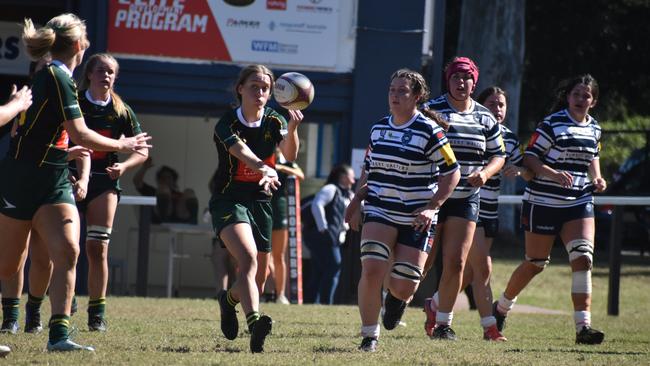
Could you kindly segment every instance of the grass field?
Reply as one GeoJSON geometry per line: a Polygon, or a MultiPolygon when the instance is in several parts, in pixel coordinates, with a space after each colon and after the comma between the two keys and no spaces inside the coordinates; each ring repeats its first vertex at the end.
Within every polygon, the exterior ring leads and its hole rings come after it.
{"type": "MultiPolygon", "coordinates": [[[[234,341],[228,341],[220,334],[217,302],[211,299],[167,299],[112,297],[108,301],[109,331],[103,334],[90,333],[85,330],[85,314],[83,310],[73,317],[73,324],[79,328],[74,338],[81,343],[96,346],[96,354],[49,354],[43,351],[47,338],[46,332],[40,335],[0,335],[0,344],[10,345],[14,352],[5,359],[0,359],[0,364],[194,364],[235,365],[264,364],[275,365],[298,364],[353,364],[376,365],[392,364],[533,365],[605,364],[610,365],[631,365],[650,364],[650,267],[647,260],[624,264],[621,290],[620,317],[606,316],[607,267],[597,266],[594,276],[593,324],[606,332],[606,341],[600,346],[578,346],[574,344],[575,336],[569,295],[570,277],[568,266],[559,260],[533,281],[521,297],[519,303],[566,311],[566,315],[511,314],[506,332],[509,342],[498,344],[483,341],[476,312],[460,311],[455,314],[454,327],[460,339],[456,342],[432,341],[425,337],[422,326],[423,314],[419,308],[409,307],[404,318],[408,325],[389,332],[382,329],[379,352],[372,354],[358,352],[359,317],[356,306],[286,306],[264,303],[261,309],[275,319],[273,334],[266,340],[266,353],[254,355],[248,351],[249,336],[243,333],[234,341]]],[[[516,262],[512,261],[496,261],[493,289],[501,291],[516,262]]],[[[80,298],[80,309],[85,309],[87,298],[80,298]]],[[[244,319],[240,312],[240,328],[244,329],[244,319]]],[[[44,316],[50,317],[46,302],[44,316]]]]}

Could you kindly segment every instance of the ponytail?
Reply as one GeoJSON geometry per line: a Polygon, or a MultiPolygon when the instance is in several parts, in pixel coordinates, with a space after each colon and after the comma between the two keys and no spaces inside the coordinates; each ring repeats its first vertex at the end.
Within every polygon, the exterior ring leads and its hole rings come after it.
{"type": "Polygon", "coordinates": [[[79,40],[81,49],[86,49],[90,46],[87,38],[86,27],[84,22],[74,14],[68,13],[53,18],[43,27],[36,29],[31,19],[27,18],[24,21],[22,38],[28,53],[34,61],[43,58],[47,53],[51,53],[54,58],[67,59],[74,56],[78,51],[74,46],[79,40]]]}

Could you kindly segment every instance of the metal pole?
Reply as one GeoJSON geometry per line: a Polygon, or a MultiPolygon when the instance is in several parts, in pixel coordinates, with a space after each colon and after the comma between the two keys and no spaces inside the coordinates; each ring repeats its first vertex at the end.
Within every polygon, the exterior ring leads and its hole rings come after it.
{"type": "Polygon", "coordinates": [[[149,243],[151,219],[153,210],[152,206],[143,206],[140,206],[138,241],[137,272],[136,285],[136,295],[145,297],[147,296],[148,276],[149,252],[149,243]]]}
{"type": "Polygon", "coordinates": [[[614,205],[611,228],[609,261],[610,265],[609,281],[608,304],[608,315],[619,315],[619,299],[620,283],[621,261],[621,229],[622,219],[624,212],[624,207],[614,205]]]}

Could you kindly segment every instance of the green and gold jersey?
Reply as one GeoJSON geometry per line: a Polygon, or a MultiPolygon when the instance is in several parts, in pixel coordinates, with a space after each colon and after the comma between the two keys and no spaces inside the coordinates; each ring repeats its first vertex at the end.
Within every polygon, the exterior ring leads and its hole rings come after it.
{"type": "MultiPolygon", "coordinates": [[[[125,102],[126,111],[126,115],[118,115],[115,110],[112,100],[105,104],[94,101],[87,90],[79,93],[79,101],[85,122],[88,127],[103,136],[114,139],[118,139],[123,135],[127,137],[131,137],[142,132],[140,124],[136,116],[130,107],[125,102]]],[[[108,152],[94,151],[91,156],[92,161],[91,166],[91,171],[95,174],[106,174],[106,168],[118,162],[118,157],[116,152],[108,152]]]]}
{"type": "Polygon", "coordinates": [[[66,66],[55,60],[40,71],[34,76],[32,89],[33,103],[29,109],[21,114],[18,121],[18,127],[16,135],[12,138],[8,155],[17,160],[32,163],[39,167],[44,165],[55,166],[67,166],[68,135],[63,125],[64,121],[76,119],[82,116],[77,97],[77,88],[70,71],[66,66]]]}
{"type": "Polygon", "coordinates": [[[258,183],[262,178],[262,174],[249,168],[243,163],[229,153],[228,149],[238,141],[245,143],[257,157],[264,161],[267,166],[274,167],[276,158],[275,150],[280,141],[284,139],[287,133],[287,123],[285,118],[272,109],[267,107],[260,121],[247,123],[243,116],[240,108],[230,111],[219,120],[215,126],[214,139],[217,149],[219,162],[215,177],[215,197],[239,200],[270,200],[271,196],[264,191],[258,183]]]}

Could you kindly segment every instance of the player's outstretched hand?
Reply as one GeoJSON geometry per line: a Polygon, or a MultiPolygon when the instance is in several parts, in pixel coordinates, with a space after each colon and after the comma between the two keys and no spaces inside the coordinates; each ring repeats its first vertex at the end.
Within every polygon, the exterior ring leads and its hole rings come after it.
{"type": "Polygon", "coordinates": [[[132,137],[123,137],[120,139],[121,145],[119,151],[124,153],[128,153],[135,152],[143,155],[145,154],[139,151],[141,149],[154,147],[147,142],[153,138],[144,132],[132,137]]]}

